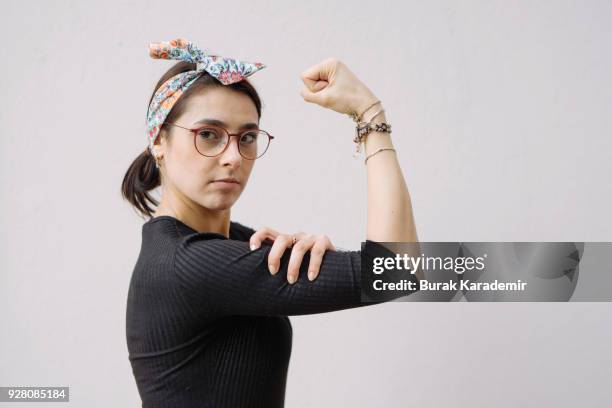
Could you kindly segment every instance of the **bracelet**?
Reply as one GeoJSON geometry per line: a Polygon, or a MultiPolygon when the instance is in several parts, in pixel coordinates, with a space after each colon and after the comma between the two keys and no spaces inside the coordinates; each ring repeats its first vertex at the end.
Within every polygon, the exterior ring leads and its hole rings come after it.
{"type": "Polygon", "coordinates": [[[382,101],[378,100],[369,106],[360,114],[353,112],[348,115],[356,122],[356,134],[353,140],[356,144],[356,150],[353,156],[355,159],[360,152],[362,143],[364,142],[364,138],[372,131],[391,133],[391,125],[387,123],[373,123],[373,119],[386,110],[382,108],[371,117],[368,122],[362,121],[363,115],[370,109],[382,101]]]}
{"type": "MultiPolygon", "coordinates": [[[[365,122],[361,122],[357,124],[356,131],[356,135],[353,140],[356,144],[356,151],[354,155],[355,159],[360,151],[361,145],[364,139],[367,135],[373,131],[382,132],[386,132],[390,134],[392,132],[390,124],[384,122],[380,123],[365,122]]],[[[383,109],[375,115],[375,116],[385,110],[383,109]]]]}
{"type": "Polygon", "coordinates": [[[382,101],[378,100],[377,101],[373,103],[365,109],[362,113],[358,115],[357,113],[353,111],[354,112],[349,113],[349,115],[353,120],[354,121],[358,123],[360,122],[363,115],[366,112],[375,105],[381,102],[382,101]]]}
{"type": "Polygon", "coordinates": [[[368,134],[373,131],[377,131],[391,133],[391,125],[383,122],[381,123],[363,122],[364,126],[357,126],[357,135],[354,141],[361,141],[368,134]]]}
{"type": "Polygon", "coordinates": [[[374,152],[366,156],[365,160],[364,161],[364,165],[367,164],[368,159],[373,156],[383,151],[388,150],[393,151],[397,153],[395,149],[393,148],[379,148],[374,152]]]}
{"type": "MultiPolygon", "coordinates": [[[[370,127],[372,119],[373,119],[378,115],[383,112],[384,112],[384,108],[381,108],[370,120],[370,122],[358,122],[356,128],[356,135],[353,141],[358,144],[362,143],[364,137],[371,131],[371,127],[370,127]]],[[[357,152],[359,152],[359,146],[357,146],[357,152]]],[[[373,125],[377,125],[376,123],[373,125]]]]}
{"type": "Polygon", "coordinates": [[[383,109],[382,107],[378,112],[371,117],[369,121],[370,122],[377,116],[381,113],[385,111],[384,107],[383,109]]]}
{"type": "Polygon", "coordinates": [[[368,122],[362,121],[357,122],[358,127],[361,124],[367,123],[371,123],[375,117],[379,115],[380,114],[386,110],[383,108],[382,108],[377,112],[370,118],[368,122]]]}

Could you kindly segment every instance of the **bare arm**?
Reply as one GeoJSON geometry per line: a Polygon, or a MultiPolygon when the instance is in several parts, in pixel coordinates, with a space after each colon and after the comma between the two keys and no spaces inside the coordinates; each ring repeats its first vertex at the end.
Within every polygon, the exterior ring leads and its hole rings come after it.
{"type": "MultiPolygon", "coordinates": [[[[371,240],[385,242],[418,242],[410,197],[396,153],[392,151],[381,151],[367,161],[368,199],[367,226],[366,238],[371,240]]],[[[390,134],[381,132],[372,132],[365,138],[365,154],[367,155],[382,147],[394,147],[390,134]]],[[[387,122],[384,112],[376,116],[375,122],[387,122]]],[[[366,121],[379,110],[371,109],[365,116],[366,121]]]]}
{"type": "MultiPolygon", "coordinates": [[[[367,179],[368,187],[367,226],[366,239],[381,242],[418,242],[410,197],[396,152],[386,150],[378,153],[367,161],[367,179]]],[[[316,65],[302,73],[302,79],[306,87],[300,92],[305,100],[345,114],[353,112],[360,114],[379,99],[341,62],[333,57],[316,65]]],[[[390,133],[373,131],[364,138],[365,155],[373,153],[379,148],[393,148],[392,137],[390,133]]],[[[360,120],[368,122],[375,116],[373,123],[387,122],[385,112],[376,114],[385,104],[382,102],[367,110],[360,120]]],[[[423,277],[420,270],[416,273],[419,280],[423,277]]]]}

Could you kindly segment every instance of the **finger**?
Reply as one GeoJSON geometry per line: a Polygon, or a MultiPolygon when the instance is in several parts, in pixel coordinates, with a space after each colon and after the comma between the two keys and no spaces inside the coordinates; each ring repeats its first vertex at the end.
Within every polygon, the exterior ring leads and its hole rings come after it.
{"type": "Polygon", "coordinates": [[[314,93],[321,91],[329,85],[329,81],[320,80],[318,81],[312,81],[312,83],[308,85],[306,89],[311,92],[314,93]]]}
{"type": "Polygon", "coordinates": [[[332,243],[330,239],[325,235],[320,235],[315,238],[315,242],[311,250],[311,261],[309,265],[308,273],[308,277],[311,281],[315,279],[319,276],[320,271],[320,267],[325,253],[328,250],[336,251],[336,247],[332,243]]]}
{"type": "Polygon", "coordinates": [[[284,234],[279,234],[276,238],[268,255],[268,266],[271,274],[274,275],[277,273],[280,267],[280,261],[282,256],[285,251],[291,244],[291,236],[284,234]]]}
{"type": "Polygon", "coordinates": [[[314,79],[306,77],[307,76],[302,76],[301,78],[307,90],[313,91],[314,90],[317,83],[322,82],[319,78],[314,78],[314,79]]]}
{"type": "Polygon", "coordinates": [[[293,246],[288,266],[287,277],[288,282],[291,284],[295,283],[298,280],[300,268],[305,254],[312,246],[314,242],[314,238],[308,237],[303,237],[293,246]]]}
{"type": "Polygon", "coordinates": [[[328,236],[324,235],[321,235],[320,237],[324,242],[327,250],[337,251],[336,247],[334,246],[328,236]]]}
{"type": "Polygon", "coordinates": [[[301,78],[305,85],[311,91],[315,91],[315,86],[317,82],[322,81],[329,82],[332,58],[329,58],[321,62],[312,66],[301,73],[301,78]]]}
{"type": "Polygon", "coordinates": [[[308,270],[308,280],[312,281],[318,277],[323,257],[327,248],[327,243],[325,239],[316,239],[311,250],[310,262],[308,270]]]}
{"type": "Polygon", "coordinates": [[[304,100],[311,103],[315,103],[322,106],[326,106],[329,96],[325,89],[321,91],[313,92],[304,87],[300,90],[300,94],[304,100]]]}
{"type": "Polygon", "coordinates": [[[334,73],[336,60],[333,58],[328,58],[322,62],[313,66],[302,72],[300,77],[304,83],[305,87],[300,90],[300,94],[305,101],[318,104],[318,105],[325,106],[329,97],[328,93],[325,91],[331,82],[334,73]]]}
{"type": "Polygon", "coordinates": [[[278,235],[278,232],[268,227],[265,227],[258,230],[250,237],[249,241],[251,250],[254,250],[260,247],[262,242],[268,239],[273,241],[278,235]]]}
{"type": "Polygon", "coordinates": [[[300,240],[305,238],[311,235],[301,231],[293,234],[292,235],[297,239],[295,240],[300,240]]]}

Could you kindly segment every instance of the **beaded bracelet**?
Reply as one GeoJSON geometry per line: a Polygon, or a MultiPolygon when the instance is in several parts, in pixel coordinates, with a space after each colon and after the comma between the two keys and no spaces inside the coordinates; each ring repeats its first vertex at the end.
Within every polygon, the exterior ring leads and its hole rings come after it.
{"type": "MultiPolygon", "coordinates": [[[[374,123],[370,122],[361,122],[357,124],[356,131],[356,135],[353,140],[356,144],[356,151],[353,157],[356,157],[360,151],[361,145],[367,135],[373,131],[380,132],[386,132],[390,134],[392,132],[390,124],[384,122],[380,123],[374,123]]],[[[380,114],[384,109],[379,112],[380,114]]],[[[379,114],[377,113],[375,116],[379,114]]]]}
{"type": "Polygon", "coordinates": [[[348,115],[357,123],[356,128],[356,135],[353,140],[356,144],[356,150],[353,156],[355,159],[360,152],[361,146],[365,138],[370,132],[375,131],[391,133],[391,125],[387,123],[372,123],[373,119],[381,113],[384,112],[384,108],[382,108],[370,118],[369,123],[361,120],[363,116],[367,111],[380,102],[380,100],[378,100],[369,106],[360,114],[353,112],[348,115]]]}

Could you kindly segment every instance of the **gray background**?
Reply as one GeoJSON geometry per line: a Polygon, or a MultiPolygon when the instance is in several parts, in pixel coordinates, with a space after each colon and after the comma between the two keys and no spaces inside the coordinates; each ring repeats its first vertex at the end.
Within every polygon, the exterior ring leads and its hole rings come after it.
{"type": "MultiPolygon", "coordinates": [[[[157,79],[172,63],[148,58],[147,43],[182,37],[221,55],[263,62],[269,66],[251,78],[265,102],[262,127],[277,136],[269,153],[255,167],[250,183],[233,211],[233,218],[255,228],[270,226],[284,232],[326,233],[338,247],[357,249],[365,234],[366,182],[363,162],[352,159],[353,122],[347,117],[302,101],[299,73],[331,55],[340,58],[383,100],[413,202],[419,236],[422,241],[609,241],[612,236],[610,165],[612,94],[612,62],[609,45],[612,3],[604,1],[491,1],[373,2],[309,1],[147,2],[3,1],[0,26],[2,36],[0,174],[0,320],[0,385],[70,385],[70,407],[140,406],[127,355],[125,336],[125,310],[128,282],[139,250],[142,221],[119,196],[119,185],[129,164],[146,146],[144,127],[146,105],[157,79]]],[[[295,337],[287,387],[287,407],[350,406],[354,407],[609,406],[612,327],[611,303],[395,303],[292,319],[295,337]]]]}

